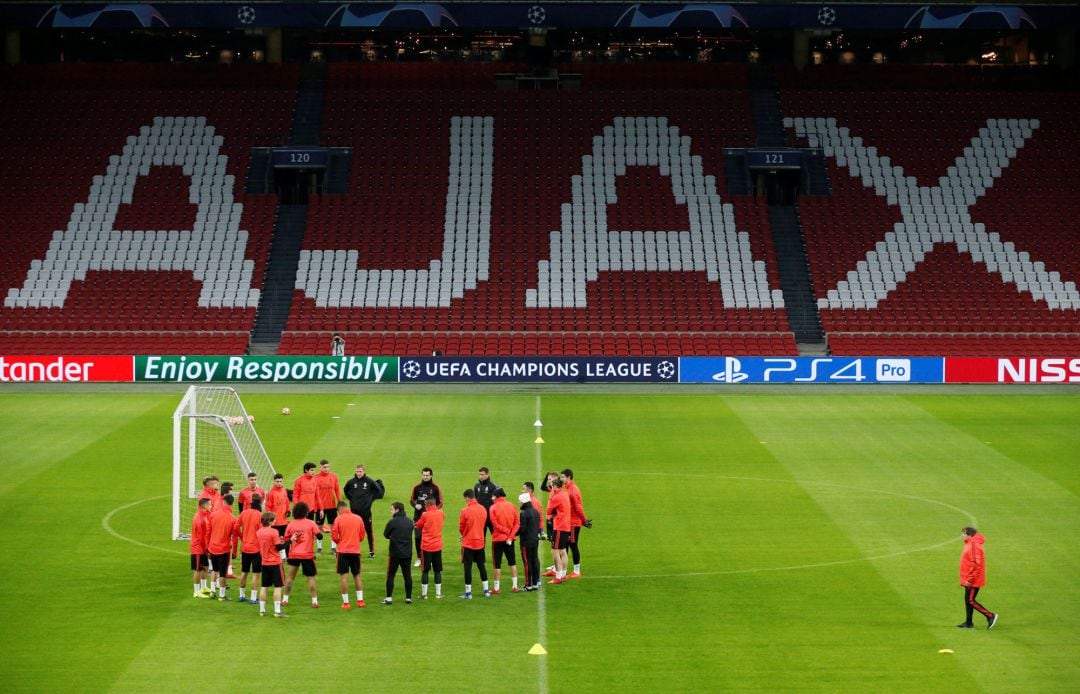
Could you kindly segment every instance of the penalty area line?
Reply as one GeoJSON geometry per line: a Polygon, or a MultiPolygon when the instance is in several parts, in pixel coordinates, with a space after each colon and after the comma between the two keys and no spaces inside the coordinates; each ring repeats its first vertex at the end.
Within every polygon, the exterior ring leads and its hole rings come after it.
{"type": "Polygon", "coordinates": [[[113,516],[120,512],[130,508],[147,502],[170,498],[169,494],[148,498],[136,501],[123,505],[112,510],[104,516],[101,523],[105,531],[115,538],[145,548],[171,554],[181,555],[188,554],[174,549],[160,547],[148,544],[128,537],[121,534],[112,528],[111,523],[113,516]]]}

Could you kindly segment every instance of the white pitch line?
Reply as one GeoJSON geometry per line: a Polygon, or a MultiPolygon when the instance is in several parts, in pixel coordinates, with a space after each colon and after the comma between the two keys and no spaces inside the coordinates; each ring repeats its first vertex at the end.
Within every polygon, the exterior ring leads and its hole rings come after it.
{"type": "MultiPolygon", "coordinates": [[[[538,593],[538,643],[547,650],[547,640],[546,609],[545,592],[542,588],[538,593]]],[[[538,660],[538,694],[548,694],[548,656],[537,656],[538,660]]],[[[542,455],[542,444],[535,443],[535,459],[536,481],[540,480],[543,474],[542,455]]],[[[541,415],[541,397],[536,395],[535,417],[534,422],[542,422],[541,415]]],[[[541,426],[536,426],[536,432],[539,439],[541,426]]],[[[543,516],[540,523],[544,523],[543,516]]],[[[539,564],[535,569],[539,571],[539,564]]]]}
{"type": "Polygon", "coordinates": [[[114,509],[104,516],[102,520],[102,527],[111,535],[116,538],[133,544],[142,547],[171,554],[184,555],[188,553],[178,551],[174,549],[160,547],[141,542],[125,536],[115,531],[111,526],[110,522],[113,516],[119,512],[140,504],[161,499],[170,498],[169,495],[161,495],[132,502],[114,509]]]}

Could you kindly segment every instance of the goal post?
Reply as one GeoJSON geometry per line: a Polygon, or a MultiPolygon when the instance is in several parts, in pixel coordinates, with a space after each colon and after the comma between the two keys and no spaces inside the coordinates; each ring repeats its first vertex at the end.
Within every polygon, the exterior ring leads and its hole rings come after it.
{"type": "Polygon", "coordinates": [[[188,539],[192,520],[197,509],[197,498],[201,491],[203,478],[216,475],[222,482],[231,481],[237,491],[247,485],[247,473],[256,472],[264,489],[270,485],[275,471],[253,425],[254,418],[248,415],[235,388],[220,386],[189,386],[173,415],[173,456],[172,539],[177,540],[188,539]]]}

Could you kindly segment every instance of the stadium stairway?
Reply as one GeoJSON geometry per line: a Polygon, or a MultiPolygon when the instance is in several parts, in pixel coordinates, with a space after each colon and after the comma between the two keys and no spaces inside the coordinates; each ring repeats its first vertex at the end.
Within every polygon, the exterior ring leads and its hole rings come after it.
{"type": "Polygon", "coordinates": [[[727,181],[727,194],[732,195],[751,195],[751,183],[746,163],[746,157],[744,153],[729,152],[724,155],[725,174],[727,181]]]}
{"type": "Polygon", "coordinates": [[[788,320],[801,353],[817,351],[824,342],[823,332],[818,316],[816,302],[813,292],[804,243],[796,209],[791,206],[769,205],[768,214],[788,320]]]}
{"type": "Polygon", "coordinates": [[[275,354],[290,311],[299,257],[307,219],[307,205],[291,205],[281,204],[278,208],[260,303],[258,309],[250,349],[253,354],[275,354]]]}
{"type": "Polygon", "coordinates": [[[819,151],[814,151],[805,159],[805,163],[807,177],[807,194],[812,195],[832,195],[832,188],[829,182],[828,171],[824,155],[819,151]]]}
{"type": "Polygon", "coordinates": [[[751,65],[748,73],[751,96],[751,102],[756,139],[756,146],[761,147],[784,147],[787,141],[782,124],[776,81],[771,68],[759,65],[751,65]]]}
{"type": "Polygon", "coordinates": [[[304,66],[298,87],[289,142],[292,146],[319,146],[319,134],[321,129],[325,98],[327,75],[327,66],[323,63],[312,63],[304,66]]]}
{"type": "MultiPolygon", "coordinates": [[[[290,310],[302,243],[307,222],[308,206],[304,204],[282,204],[278,207],[262,293],[249,350],[254,354],[273,354],[277,352],[290,310]]],[[[319,145],[326,91],[327,69],[325,64],[314,63],[305,65],[298,85],[289,138],[289,145],[319,145]]]]}
{"type": "Polygon", "coordinates": [[[332,149],[328,160],[323,183],[324,192],[328,194],[346,194],[349,190],[349,179],[351,174],[352,158],[351,151],[346,149],[332,149]]]}
{"type": "Polygon", "coordinates": [[[251,150],[244,190],[245,194],[268,194],[270,177],[270,152],[265,148],[255,148],[251,150]]]}

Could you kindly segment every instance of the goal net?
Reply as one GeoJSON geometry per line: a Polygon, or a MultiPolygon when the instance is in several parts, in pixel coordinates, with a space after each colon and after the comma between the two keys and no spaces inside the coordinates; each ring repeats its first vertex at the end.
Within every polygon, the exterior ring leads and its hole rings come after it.
{"type": "Polygon", "coordinates": [[[172,536],[174,540],[188,539],[204,477],[216,476],[223,482],[233,482],[236,494],[247,484],[247,473],[257,473],[260,485],[266,488],[271,484],[275,470],[236,391],[231,387],[190,386],[173,414],[173,467],[172,536]]]}

